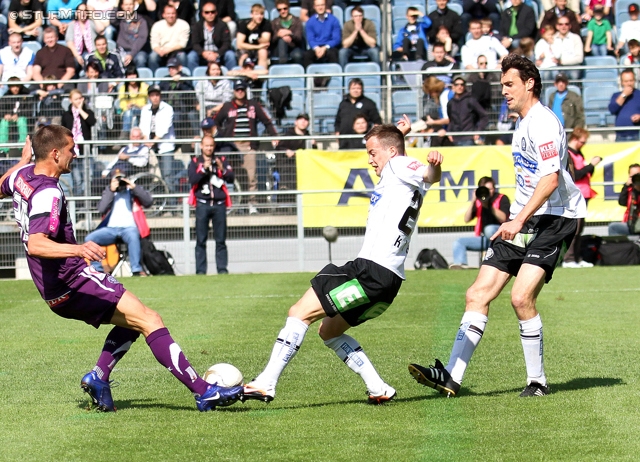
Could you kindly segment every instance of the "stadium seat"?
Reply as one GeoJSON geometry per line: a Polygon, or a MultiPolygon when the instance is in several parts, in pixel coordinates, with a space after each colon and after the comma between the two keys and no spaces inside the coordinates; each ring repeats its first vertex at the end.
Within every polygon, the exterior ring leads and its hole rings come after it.
{"type": "Polygon", "coordinates": [[[145,81],[148,85],[152,85],[153,83],[153,76],[154,78],[153,72],[150,68],[144,67],[137,68],[139,78],[145,79],[145,81]]]}
{"type": "Polygon", "coordinates": [[[617,86],[607,85],[590,86],[584,89],[583,97],[586,125],[589,126],[600,126],[613,125],[616,117],[609,113],[608,107],[612,95],[619,90],[617,86]]]}
{"type": "Polygon", "coordinates": [[[334,5],[333,5],[332,9],[332,13],[339,21],[341,27],[341,29],[344,23],[344,14],[343,10],[340,6],[334,5]]]}
{"type": "Polygon", "coordinates": [[[618,78],[618,71],[616,68],[596,69],[591,69],[587,68],[585,72],[584,77],[584,84],[591,80],[592,84],[595,81],[606,83],[617,82],[618,78]]]}
{"type": "Polygon", "coordinates": [[[269,79],[268,84],[269,88],[275,88],[283,86],[288,86],[294,89],[305,89],[305,81],[304,77],[305,71],[302,65],[296,64],[280,64],[276,65],[269,66],[269,76],[288,75],[300,75],[300,77],[290,77],[278,79],[269,79]]]}
{"type": "Polygon", "coordinates": [[[23,46],[26,48],[30,49],[34,54],[41,49],[41,44],[36,41],[25,41],[27,42],[23,42],[23,46]]]}
{"type": "MultiPolygon", "coordinates": [[[[557,87],[553,86],[549,86],[545,88],[542,101],[544,105],[548,106],[551,94],[555,92],[557,87]]],[[[580,96],[582,95],[581,89],[578,86],[574,85],[569,85],[568,84],[567,89],[572,91],[580,96]]]]}
{"type": "Polygon", "coordinates": [[[416,120],[418,101],[419,96],[417,91],[411,90],[402,90],[400,91],[396,91],[392,93],[392,105],[393,119],[398,120],[404,113],[412,120],[416,120]]]}
{"type": "MultiPolygon", "coordinates": [[[[322,131],[321,129],[325,120],[329,120],[334,121],[342,98],[340,95],[332,94],[322,94],[321,97],[317,97],[313,98],[311,120],[314,120],[314,129],[318,131],[322,131]]],[[[326,123],[323,127],[327,127],[326,123]]]]}
{"type": "MultiPolygon", "coordinates": [[[[335,63],[328,63],[324,64],[311,64],[307,67],[306,74],[331,74],[331,79],[326,88],[328,92],[342,95],[343,89],[342,69],[340,65],[335,63]]],[[[307,88],[314,88],[313,77],[308,77],[307,88]]]]}
{"type": "Polygon", "coordinates": [[[420,60],[415,61],[408,61],[397,62],[399,69],[397,69],[406,73],[402,76],[407,85],[413,89],[417,90],[422,88],[422,74],[416,73],[411,73],[414,71],[420,71],[425,62],[426,61],[420,60]]]}
{"type": "Polygon", "coordinates": [[[161,67],[157,68],[154,74],[154,78],[157,79],[158,79],[170,76],[169,75],[169,71],[168,67],[161,67]]]}
{"type": "Polygon", "coordinates": [[[115,41],[113,40],[108,39],[107,41],[108,43],[108,50],[112,52],[115,52],[117,49],[117,45],[115,41]]]}
{"type": "Polygon", "coordinates": [[[292,125],[295,121],[298,114],[306,112],[305,107],[303,94],[295,93],[292,96],[291,105],[291,109],[285,109],[286,116],[282,120],[280,126],[286,126],[292,125]]]}
{"type": "Polygon", "coordinates": [[[193,77],[202,77],[207,75],[207,66],[199,66],[195,68],[193,72],[193,77]]]}
{"type": "MultiPolygon", "coordinates": [[[[380,93],[381,84],[380,83],[380,76],[373,76],[360,75],[356,76],[345,76],[344,88],[346,93],[350,81],[356,77],[360,78],[363,82],[366,96],[370,96],[370,93],[380,93]]],[[[380,67],[377,63],[369,62],[364,63],[349,63],[345,66],[344,71],[346,73],[365,73],[380,72],[380,67]]]]}
{"type": "Polygon", "coordinates": [[[586,56],[584,60],[586,66],[616,66],[617,64],[615,57],[611,56],[586,56]]]}

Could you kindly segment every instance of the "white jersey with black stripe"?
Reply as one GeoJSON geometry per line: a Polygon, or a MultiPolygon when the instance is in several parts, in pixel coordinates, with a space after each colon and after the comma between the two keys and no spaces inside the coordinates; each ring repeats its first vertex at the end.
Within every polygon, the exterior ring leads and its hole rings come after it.
{"type": "Polygon", "coordinates": [[[558,186],[548,199],[533,215],[541,215],[546,214],[574,218],[584,218],[586,214],[586,203],[581,193],[574,183],[568,170],[568,156],[566,132],[556,115],[547,107],[538,102],[530,109],[525,117],[517,120],[512,143],[512,150],[514,161],[516,188],[515,199],[512,203],[510,211],[510,219],[514,218],[530,200],[539,181],[543,177],[559,171],[558,186]]]}
{"type": "Polygon", "coordinates": [[[363,246],[357,257],[372,261],[388,269],[404,279],[404,263],[406,259],[412,233],[416,227],[420,208],[424,197],[431,184],[424,181],[423,177],[427,167],[417,160],[406,156],[397,156],[390,159],[382,170],[380,179],[371,196],[367,224],[363,246]]]}

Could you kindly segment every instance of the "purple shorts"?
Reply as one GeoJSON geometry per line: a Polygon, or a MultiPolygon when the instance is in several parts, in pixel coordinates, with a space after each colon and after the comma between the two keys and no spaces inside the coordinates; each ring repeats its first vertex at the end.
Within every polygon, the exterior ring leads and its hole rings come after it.
{"type": "Polygon", "coordinates": [[[110,323],[117,305],[126,289],[112,276],[96,271],[92,266],[88,266],[79,273],[69,287],[69,292],[52,300],[45,300],[55,314],[65,318],[80,320],[97,328],[102,324],[110,323]]]}

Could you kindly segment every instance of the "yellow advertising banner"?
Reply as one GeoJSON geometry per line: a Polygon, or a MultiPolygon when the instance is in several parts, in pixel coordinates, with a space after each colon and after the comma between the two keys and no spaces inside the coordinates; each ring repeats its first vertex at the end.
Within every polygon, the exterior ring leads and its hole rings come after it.
{"type": "MultiPolygon", "coordinates": [[[[366,151],[338,151],[302,150],[296,154],[298,190],[311,192],[303,195],[304,227],[323,227],[329,225],[343,227],[364,227],[366,222],[370,194],[366,189],[373,189],[378,180],[374,170],[368,164],[366,151]]],[[[427,192],[419,218],[419,227],[432,227],[465,226],[463,216],[473,196],[478,179],[484,176],[492,176],[499,186],[499,191],[513,200],[515,183],[513,163],[510,146],[477,146],[469,147],[439,148],[444,157],[442,181],[427,192]]],[[[621,221],[625,209],[617,204],[621,183],[627,182],[629,165],[640,162],[640,142],[625,143],[588,144],[582,149],[587,163],[596,155],[604,159],[596,168],[591,179],[593,189],[599,194],[589,202],[587,222],[621,221]]],[[[408,155],[425,163],[430,148],[408,149],[408,155]]]]}

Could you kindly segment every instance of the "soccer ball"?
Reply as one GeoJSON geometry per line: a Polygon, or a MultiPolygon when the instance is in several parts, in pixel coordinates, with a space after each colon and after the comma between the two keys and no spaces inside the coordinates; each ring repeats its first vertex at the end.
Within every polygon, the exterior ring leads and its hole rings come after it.
{"type": "Polygon", "coordinates": [[[227,363],[219,363],[210,367],[204,374],[203,379],[210,384],[217,384],[218,386],[229,387],[237,386],[243,384],[243,374],[234,366],[227,363]]]}

